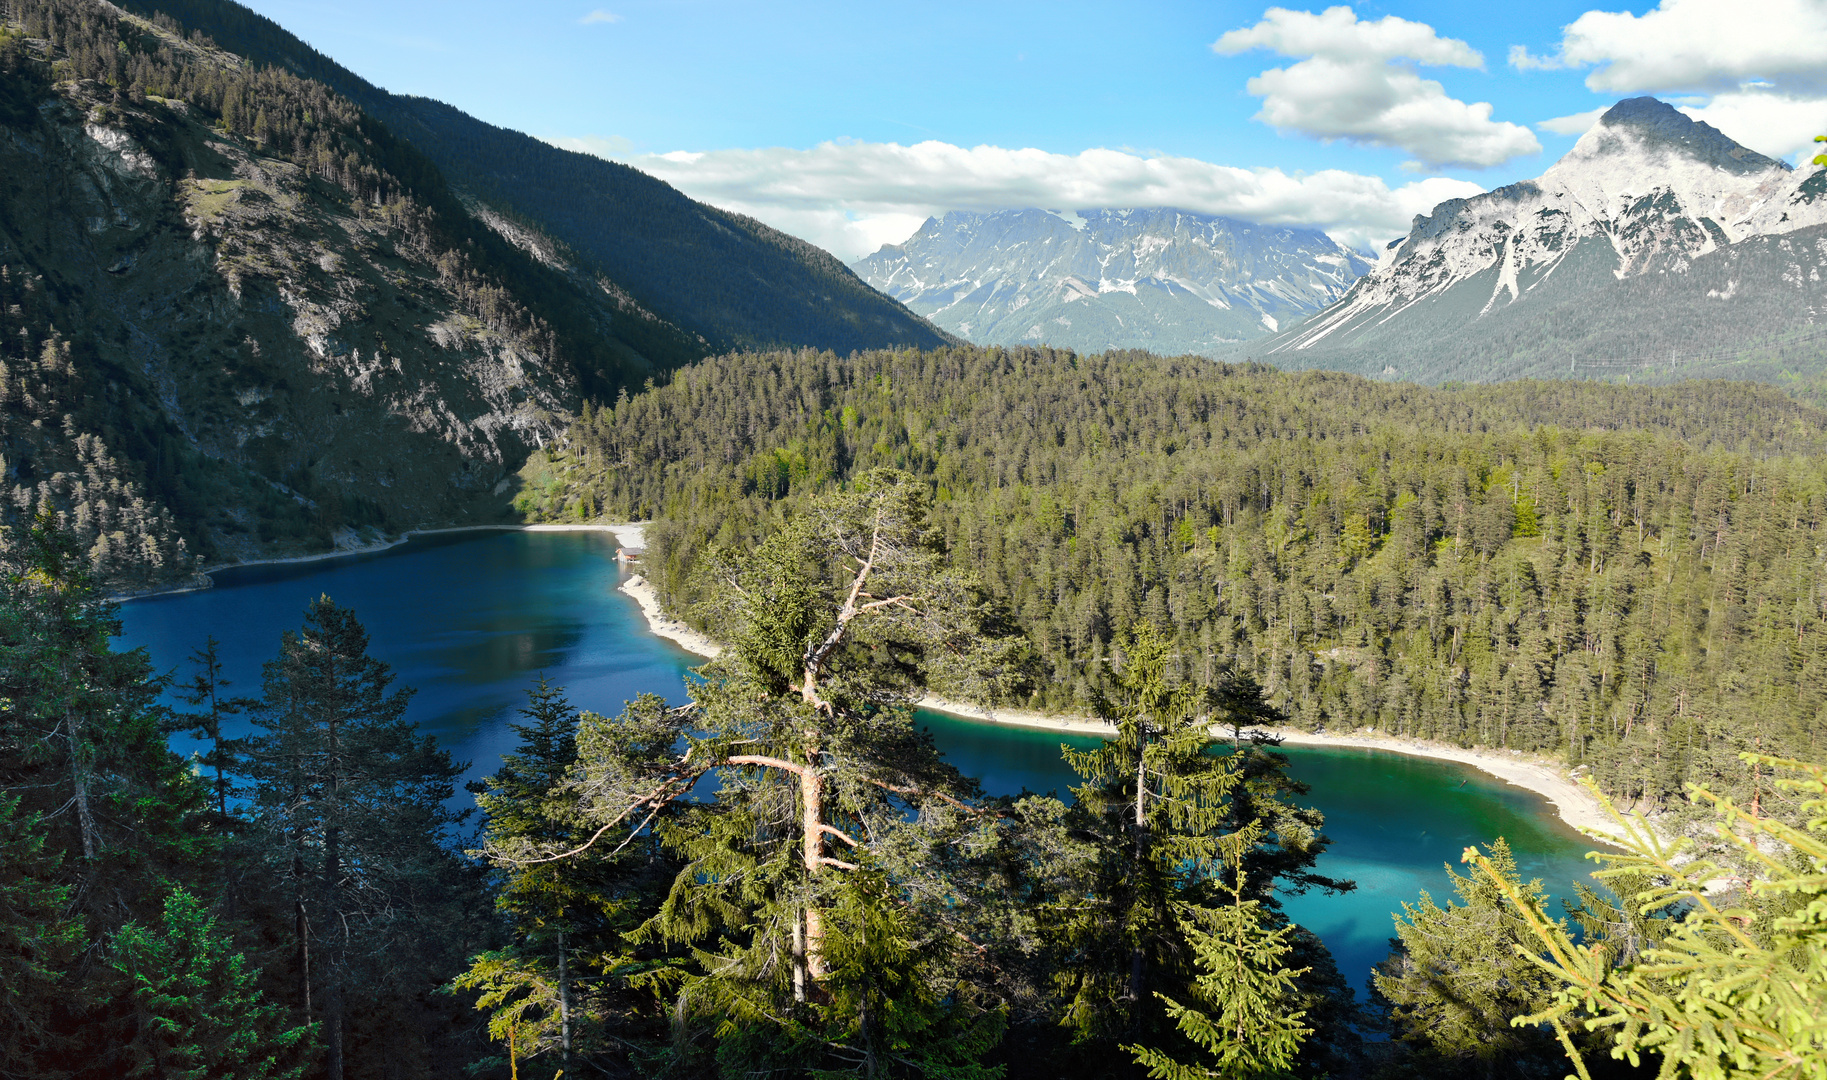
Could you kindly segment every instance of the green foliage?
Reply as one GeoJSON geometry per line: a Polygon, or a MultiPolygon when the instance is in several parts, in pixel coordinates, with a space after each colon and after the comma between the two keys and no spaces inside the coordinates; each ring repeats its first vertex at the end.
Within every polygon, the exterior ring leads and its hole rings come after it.
{"type": "Polygon", "coordinates": [[[1073,790],[1092,835],[1098,861],[1080,895],[1062,897],[1056,936],[1073,959],[1060,965],[1059,979],[1069,1001],[1065,1021],[1084,1039],[1151,1030],[1156,1011],[1149,1007],[1154,992],[1163,987],[1179,991],[1193,969],[1183,926],[1185,908],[1201,909],[1215,903],[1217,878],[1226,867],[1226,838],[1232,859],[1259,834],[1254,822],[1241,840],[1232,833],[1228,799],[1239,780],[1229,759],[1209,753],[1213,742],[1200,688],[1189,681],[1174,681],[1167,655],[1170,646],[1152,625],[1144,623],[1124,643],[1122,667],[1112,678],[1113,694],[1101,704],[1100,713],[1117,725],[1116,738],[1090,751],[1061,748],[1067,762],[1086,782],[1073,790]]]}
{"type": "Polygon", "coordinates": [[[211,635],[192,655],[193,674],[191,680],[179,688],[176,695],[191,707],[204,707],[207,711],[183,715],[182,720],[195,725],[190,730],[192,737],[208,740],[211,748],[198,758],[198,764],[213,771],[212,792],[218,817],[225,828],[230,820],[228,805],[234,786],[230,776],[238,761],[238,744],[224,735],[223,723],[225,719],[241,714],[259,703],[256,699],[245,697],[227,697],[222,692],[232,684],[223,675],[218,641],[211,635]]]}
{"type": "Polygon", "coordinates": [[[461,927],[440,923],[461,912],[474,884],[442,840],[462,820],[447,808],[460,767],[403,716],[411,691],[390,689],[394,677],[388,665],[368,655],[368,635],[354,615],[324,596],[308,604],[302,629],[284,633],[278,658],[264,665],[262,702],[250,713],[256,732],[246,740],[244,774],[250,778],[250,813],[265,859],[284,887],[295,915],[293,971],[299,1002],[322,1001],[326,1071],[341,1076],[354,1003],[423,988],[428,973],[412,966],[451,963],[438,953],[462,949],[461,927]]]}
{"type": "Polygon", "coordinates": [[[1690,838],[1668,842],[1640,818],[1611,813],[1626,831],[1625,854],[1593,853],[1607,867],[1594,875],[1627,893],[1631,914],[1620,911],[1640,932],[1575,943],[1560,924],[1548,922],[1494,861],[1468,848],[1465,858],[1509,904],[1509,917],[1524,922],[1529,936],[1514,951],[1547,981],[1552,997],[1513,1022],[1554,1025],[1582,1078],[1588,1066],[1565,1031],[1572,1022],[1612,1039],[1611,1055],[1635,1066],[1647,1055],[1660,1055],[1659,1079],[1690,1076],[1704,1080],[1747,1080],[1752,1077],[1815,1079],[1827,1076],[1827,861],[1827,767],[1748,753],[1745,763],[1777,772],[1776,787],[1799,797],[1806,824],[1800,829],[1697,787],[1690,790],[1695,802],[1711,805],[1718,840],[1752,869],[1748,878],[1709,858],[1692,858],[1690,838]],[[1642,934],[1641,916],[1672,911],[1672,915],[1642,934]]]}
{"type": "Polygon", "coordinates": [[[677,869],[649,834],[614,852],[593,846],[584,792],[605,784],[604,763],[660,760],[670,753],[676,734],[662,699],[645,694],[615,720],[579,711],[541,675],[521,713],[525,721],[510,724],[522,741],[493,776],[472,787],[487,818],[483,851],[495,865],[495,905],[509,925],[510,946],[476,956],[454,987],[480,992],[476,1007],[489,1012],[489,1036],[499,1043],[514,1039],[514,1054],[523,1059],[556,1053],[567,1070],[575,1053],[588,1060],[616,1050],[634,1037],[653,1037],[661,1028],[650,995],[630,989],[629,977],[652,967],[626,937],[653,913],[677,869]],[[579,739],[595,772],[580,768],[579,739]]]}
{"type": "Polygon", "coordinates": [[[265,1003],[257,986],[258,974],[240,953],[232,953],[230,940],[195,896],[180,888],[167,897],[159,924],[149,927],[131,922],[113,936],[107,962],[126,980],[134,1031],[125,1048],[125,1077],[156,1077],[162,1080],[204,1080],[231,1075],[256,1080],[291,1080],[305,1073],[300,1053],[311,1031],[309,1026],[286,1026],[282,1007],[265,1003]]]}
{"type": "Polygon", "coordinates": [[[678,711],[644,698],[613,719],[585,717],[578,737],[578,762],[564,788],[590,832],[580,845],[557,838],[503,840],[489,852],[498,866],[530,866],[542,860],[610,859],[660,844],[678,871],[643,926],[629,935],[612,975],[670,998],[676,1031],[669,1043],[651,1046],[653,1069],[715,1069],[729,1076],[778,1069],[813,1074],[992,1076],[996,1070],[980,1061],[1001,1032],[1001,1004],[972,978],[971,912],[951,910],[949,899],[963,894],[932,873],[940,851],[971,836],[987,816],[971,802],[975,789],[944,762],[905,706],[931,684],[994,686],[1018,675],[992,605],[939,555],[926,521],[924,492],[887,472],[818,502],[755,550],[718,552],[704,570],[715,584],[708,599],[735,645],[689,684],[693,705],[678,711]]]}
{"type": "Polygon", "coordinates": [[[1552,1035],[1542,1026],[1511,1027],[1512,1018],[1538,1012],[1549,1003],[1553,981],[1515,948],[1531,940],[1530,918],[1546,923],[1539,881],[1522,884],[1508,844],[1500,838],[1492,844],[1486,862],[1495,881],[1484,875],[1460,875],[1447,868],[1458,899],[1441,908],[1425,890],[1415,904],[1406,903],[1395,918],[1398,946],[1372,977],[1376,991],[1387,1001],[1394,1032],[1421,1052],[1423,1072],[1430,1058],[1461,1065],[1475,1063],[1482,1075],[1525,1076],[1547,1075],[1544,1067],[1558,1052],[1552,1035]],[[1505,901],[1510,897],[1527,908],[1524,915],[1505,901]]]}
{"type": "Polygon", "coordinates": [[[1162,1050],[1144,1046],[1127,1047],[1153,1080],[1192,1080],[1290,1077],[1297,1052],[1312,1029],[1302,1023],[1306,1013],[1293,1007],[1298,998],[1296,982],[1308,969],[1293,969],[1287,960],[1294,947],[1287,940],[1295,928],[1290,924],[1270,929],[1259,901],[1244,900],[1247,877],[1241,875],[1224,887],[1230,899],[1214,909],[1177,905],[1181,926],[1193,950],[1199,970],[1192,992],[1204,1009],[1183,1004],[1157,992],[1179,1032],[1205,1052],[1201,1061],[1189,1064],[1162,1050]]]}
{"type": "Polygon", "coordinates": [[[1088,850],[1077,856],[1073,883],[1055,892],[1042,923],[1064,1024],[1091,1051],[1125,1039],[1122,1051],[1160,1077],[1286,1074],[1313,1028],[1300,1023],[1308,1004],[1346,1018],[1323,1033],[1327,1042],[1342,1042],[1352,1009],[1349,989],[1302,981],[1316,965],[1332,970],[1324,948],[1278,914],[1274,891],[1354,887],[1310,874],[1314,860],[1325,845],[1318,812],[1292,805],[1289,797],[1306,790],[1285,778],[1286,760],[1253,741],[1229,754],[1218,753],[1213,728],[1240,730],[1254,720],[1275,718],[1252,681],[1230,675],[1211,687],[1191,681],[1161,631],[1144,622],[1119,642],[1119,663],[1098,711],[1117,726],[1116,738],[1088,752],[1065,750],[1066,760],[1087,782],[1074,790],[1078,803],[1061,815],[1088,850]],[[1176,1029],[1205,1052],[1191,1065],[1167,1050],[1176,1029]],[[1298,947],[1319,961],[1299,969],[1286,960],[1298,947]]]}
{"type": "Polygon", "coordinates": [[[1043,349],[955,349],[836,357],[805,352],[717,358],[680,371],[671,383],[597,411],[551,460],[572,502],[586,489],[610,517],[655,517],[643,566],[669,607],[720,633],[695,610],[708,588],[696,573],[710,548],[753,546],[818,497],[886,464],[908,471],[933,494],[932,519],[953,559],[1004,605],[1032,645],[1038,670],[1023,705],[1084,712],[1120,632],[1144,618],[1158,625],[1204,681],[1228,670],[1254,677],[1299,728],[1349,729],[1546,754],[1586,767],[1618,796],[1675,810],[1684,779],[1750,798],[1739,750],[1808,754],[1827,708],[1827,612],[1815,584],[1827,570],[1818,541],[1827,503],[1823,415],[1766,387],[1709,382],[1650,389],[1582,383],[1518,383],[1442,390],[1132,354],[1083,356],[1043,349]],[[808,463],[803,473],[774,467],[783,457],[808,463]]]}
{"type": "Polygon", "coordinates": [[[53,1025],[54,1004],[64,991],[64,972],[82,943],[83,922],[66,914],[73,888],[58,883],[59,855],[46,849],[45,827],[41,815],[17,816],[21,798],[0,793],[0,1075],[22,1075],[32,1071],[34,1059],[57,1040],[53,1025]]]}

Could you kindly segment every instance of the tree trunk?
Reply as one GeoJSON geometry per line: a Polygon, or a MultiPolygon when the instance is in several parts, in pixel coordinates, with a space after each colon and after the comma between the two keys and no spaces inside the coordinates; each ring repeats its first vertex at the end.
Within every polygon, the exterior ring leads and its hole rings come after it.
{"type": "MultiPolygon", "coordinates": [[[[817,753],[809,753],[807,767],[800,774],[802,803],[803,859],[808,878],[814,880],[823,866],[823,833],[822,778],[816,767],[817,753]]],[[[807,977],[811,982],[822,978],[825,972],[822,961],[822,915],[809,901],[805,910],[805,965],[807,977]]]]}
{"type": "Polygon", "coordinates": [[[561,925],[558,931],[558,983],[561,1026],[561,1057],[563,1070],[568,1072],[570,1068],[571,1038],[571,1026],[569,1004],[568,962],[564,931],[561,925]]]}
{"type": "MultiPolygon", "coordinates": [[[[1138,755],[1134,833],[1133,872],[1138,882],[1144,879],[1144,869],[1148,855],[1148,832],[1146,804],[1146,741],[1138,755]]],[[[1139,943],[1131,950],[1128,997],[1139,1005],[1144,999],[1146,958],[1144,950],[1139,943]]]]}
{"type": "Polygon", "coordinates": [[[89,799],[89,775],[84,746],[83,727],[78,711],[73,708],[67,717],[74,804],[80,828],[83,854],[86,859],[94,859],[98,853],[96,830],[89,799]]]}
{"type": "MultiPolygon", "coordinates": [[[[344,1027],[343,968],[346,951],[346,940],[339,946],[333,946],[327,967],[325,1031],[326,1035],[326,1080],[344,1080],[344,1027]]],[[[326,829],[325,858],[325,878],[326,910],[334,914],[339,870],[339,828],[332,826],[326,829]]]]}

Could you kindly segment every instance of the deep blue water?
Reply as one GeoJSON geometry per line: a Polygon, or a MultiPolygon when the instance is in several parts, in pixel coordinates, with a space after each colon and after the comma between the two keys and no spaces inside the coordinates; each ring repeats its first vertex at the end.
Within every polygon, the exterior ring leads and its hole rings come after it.
{"type": "MultiPolygon", "coordinates": [[[[486,775],[515,740],[507,725],[530,683],[542,672],[581,708],[611,714],[642,691],[682,702],[682,676],[697,658],[648,633],[637,604],[615,589],[622,578],[609,534],[497,532],[421,537],[388,552],[307,563],[243,567],[217,572],[215,589],[131,601],[122,607],[124,647],[147,647],[157,667],[188,674],[187,657],[210,635],[217,637],[233,694],[258,695],[262,663],[276,655],[282,631],[299,627],[307,602],[323,593],[355,611],[372,636],[371,653],[393,666],[400,684],[418,689],[408,715],[470,766],[469,776],[486,775]]],[[[1387,952],[1391,913],[1426,889],[1442,902],[1451,893],[1443,864],[1455,864],[1465,845],[1507,837],[1526,876],[1541,877],[1552,893],[1567,894],[1591,843],[1559,821],[1545,800],[1468,767],[1380,751],[1289,747],[1294,775],[1313,786],[1309,802],[1324,811],[1334,845],[1319,867],[1324,874],[1357,880],[1358,891],[1338,898],[1314,894],[1286,899],[1289,914],[1322,936],[1355,986],[1387,952]]],[[[1063,796],[1075,779],[1058,755],[1061,742],[1092,746],[1094,738],[995,725],[921,712],[945,755],[993,794],[1054,791],[1063,796]]]]}

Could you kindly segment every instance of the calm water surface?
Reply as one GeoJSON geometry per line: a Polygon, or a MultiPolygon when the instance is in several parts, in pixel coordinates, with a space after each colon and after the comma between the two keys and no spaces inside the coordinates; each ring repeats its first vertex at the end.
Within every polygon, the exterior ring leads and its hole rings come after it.
{"type": "MultiPolygon", "coordinates": [[[[581,708],[614,714],[625,700],[649,691],[682,703],[682,674],[697,659],[647,632],[637,604],[616,589],[621,579],[610,534],[502,532],[422,537],[389,552],[301,564],[243,567],[217,572],[212,590],[137,600],[123,605],[121,646],[148,648],[156,666],[188,674],[187,657],[210,635],[217,637],[233,693],[258,695],[261,664],[276,654],[282,631],[299,627],[307,602],[323,593],[355,611],[372,636],[371,653],[393,665],[399,684],[418,688],[408,715],[470,766],[469,776],[488,774],[515,739],[506,726],[530,682],[542,671],[581,708]]],[[[1318,868],[1325,874],[1357,880],[1360,889],[1341,898],[1314,894],[1286,899],[1289,913],[1324,939],[1355,986],[1387,952],[1391,913],[1426,889],[1441,901],[1451,892],[1444,868],[1469,844],[1507,837],[1527,877],[1539,877],[1553,894],[1568,895],[1591,843],[1558,820],[1545,800],[1468,767],[1380,751],[1289,747],[1295,776],[1313,786],[1310,802],[1324,811],[1333,846],[1318,868]]],[[[999,726],[921,712],[947,758],[993,793],[1066,791],[1075,779],[1059,757],[1059,745],[1093,746],[1093,737],[999,726]]]]}

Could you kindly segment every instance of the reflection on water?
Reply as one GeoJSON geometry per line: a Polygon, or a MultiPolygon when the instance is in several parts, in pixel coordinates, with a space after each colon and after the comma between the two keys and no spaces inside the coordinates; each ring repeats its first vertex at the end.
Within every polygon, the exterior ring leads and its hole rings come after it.
{"type": "MultiPolygon", "coordinates": [[[[418,688],[408,715],[470,766],[470,777],[491,773],[515,739],[506,724],[541,671],[580,707],[610,714],[642,691],[682,701],[682,675],[697,659],[649,633],[634,601],[615,591],[620,576],[609,534],[501,532],[425,536],[387,553],[301,564],[238,568],[217,574],[215,589],[123,604],[123,646],[146,646],[158,667],[187,674],[186,657],[213,633],[236,694],[258,694],[261,664],[275,656],[282,631],[299,627],[306,602],[322,593],[353,609],[372,635],[371,653],[393,665],[400,684],[418,688]]],[[[1321,935],[1352,982],[1360,987],[1372,964],[1387,954],[1391,912],[1426,888],[1443,904],[1451,892],[1443,864],[1456,865],[1465,845],[1507,837],[1526,877],[1541,877],[1552,893],[1566,895],[1590,843],[1562,824],[1542,799],[1466,766],[1370,750],[1290,747],[1294,775],[1313,786],[1310,802],[1325,812],[1334,846],[1318,867],[1323,874],[1357,880],[1360,889],[1342,898],[1313,894],[1285,899],[1289,914],[1321,935]]],[[[993,725],[922,711],[920,718],[950,760],[993,795],[1027,791],[1064,795],[1076,779],[1060,758],[1059,745],[1094,746],[1095,737],[993,725]]]]}
{"type": "Polygon", "coordinates": [[[424,536],[386,553],[308,563],[234,568],[216,575],[217,589],[133,601],[122,606],[124,646],[147,646],[157,667],[187,673],[187,655],[211,634],[219,638],[226,671],[241,694],[257,694],[262,664],[276,655],[282,632],[299,628],[307,602],[321,593],[352,609],[370,632],[372,654],[394,666],[399,684],[417,688],[408,716],[471,766],[471,776],[492,772],[514,738],[505,723],[523,702],[526,688],[542,671],[582,708],[617,713],[625,700],[649,691],[682,701],[681,675],[692,659],[671,645],[646,633],[638,608],[615,589],[621,577],[614,559],[615,541],[609,534],[496,532],[424,536]]]}

